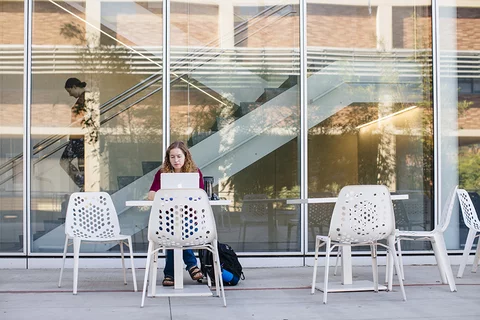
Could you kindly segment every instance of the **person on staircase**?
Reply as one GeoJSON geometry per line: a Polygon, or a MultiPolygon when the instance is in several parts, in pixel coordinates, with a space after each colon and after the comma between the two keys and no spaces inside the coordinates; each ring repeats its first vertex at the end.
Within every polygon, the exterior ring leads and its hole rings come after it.
{"type": "MultiPolygon", "coordinates": [[[[60,159],[60,165],[82,192],[84,191],[84,181],[85,183],[84,166],[85,161],[84,152],[84,136],[70,135],[67,146],[65,148],[60,159]],[[75,158],[77,162],[75,166],[74,162],[75,158]]],[[[84,120],[84,117],[86,109],[85,103],[86,83],[76,78],[69,78],[65,84],[65,89],[69,94],[72,97],[77,99],[71,110],[71,126],[75,126],[77,123],[81,125],[84,120]]]]}

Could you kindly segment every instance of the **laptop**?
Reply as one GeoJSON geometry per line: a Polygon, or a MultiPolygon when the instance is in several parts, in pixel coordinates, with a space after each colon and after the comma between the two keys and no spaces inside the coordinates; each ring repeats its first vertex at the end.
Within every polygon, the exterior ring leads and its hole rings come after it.
{"type": "Polygon", "coordinates": [[[199,173],[197,172],[195,173],[161,173],[161,183],[160,187],[163,189],[167,189],[190,188],[199,188],[199,173]]]}

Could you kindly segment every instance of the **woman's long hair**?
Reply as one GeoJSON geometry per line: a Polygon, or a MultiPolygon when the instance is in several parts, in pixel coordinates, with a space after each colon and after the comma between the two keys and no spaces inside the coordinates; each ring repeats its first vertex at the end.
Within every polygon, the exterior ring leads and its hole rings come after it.
{"type": "Polygon", "coordinates": [[[185,161],[183,167],[181,168],[181,172],[197,172],[198,169],[192,158],[191,154],[189,150],[183,141],[175,141],[167,148],[163,163],[161,168],[163,173],[173,173],[174,169],[170,162],[170,151],[176,148],[180,149],[183,153],[185,157],[185,161]]]}

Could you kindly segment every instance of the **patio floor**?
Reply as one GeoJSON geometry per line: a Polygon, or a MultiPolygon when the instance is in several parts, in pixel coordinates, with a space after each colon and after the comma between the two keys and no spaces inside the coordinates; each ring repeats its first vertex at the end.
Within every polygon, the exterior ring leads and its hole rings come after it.
{"type": "MultiPolygon", "coordinates": [[[[392,292],[369,292],[329,293],[327,306],[322,303],[322,292],[317,291],[315,295],[310,295],[311,267],[277,268],[245,268],[246,279],[237,286],[226,288],[227,308],[223,307],[221,298],[213,297],[146,298],[145,308],[140,308],[144,269],[137,269],[139,292],[132,292],[131,275],[127,274],[129,285],[123,285],[121,269],[80,269],[78,295],[72,295],[72,269],[65,269],[62,289],[57,287],[59,269],[0,269],[0,320],[33,319],[37,320],[50,319],[88,320],[105,319],[194,319],[198,320],[227,319],[277,319],[282,320],[313,319],[422,319],[451,320],[480,319],[480,274],[471,273],[468,265],[462,279],[456,279],[458,292],[450,292],[448,285],[440,284],[437,266],[405,266],[407,302],[403,302],[397,281],[392,292]]],[[[371,267],[354,266],[354,280],[371,280],[371,267]]],[[[185,272],[185,284],[202,285],[192,282],[185,272]]],[[[384,268],[380,267],[380,279],[384,279],[384,268]]],[[[323,269],[319,268],[318,279],[322,279],[323,269]]],[[[331,281],[340,280],[339,276],[331,276],[331,281]]],[[[453,266],[454,275],[459,266],[453,266]]],[[[160,270],[158,280],[163,278],[160,270]]]]}

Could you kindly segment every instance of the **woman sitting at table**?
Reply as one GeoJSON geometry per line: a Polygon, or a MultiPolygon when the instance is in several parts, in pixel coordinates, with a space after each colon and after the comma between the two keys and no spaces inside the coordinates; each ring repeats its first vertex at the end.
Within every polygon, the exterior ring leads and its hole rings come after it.
{"type": "MultiPolygon", "coordinates": [[[[156,192],[161,188],[161,180],[160,182],[161,173],[174,173],[199,172],[199,188],[203,189],[204,187],[203,176],[200,170],[198,169],[193,160],[190,152],[183,141],[175,141],[167,149],[163,163],[161,167],[155,176],[148,195],[148,200],[153,200],[156,192]]],[[[201,271],[198,267],[196,258],[192,249],[183,250],[183,260],[186,265],[186,269],[189,273],[192,280],[199,280],[203,278],[203,275],[201,271]]],[[[173,250],[166,250],[166,258],[164,272],[164,279],[162,283],[163,286],[174,286],[174,263],[173,250]]]]}

